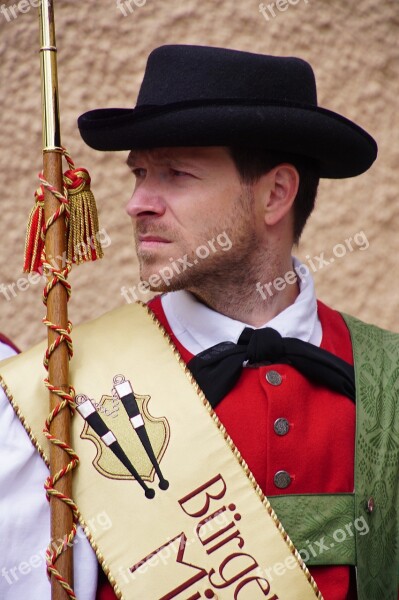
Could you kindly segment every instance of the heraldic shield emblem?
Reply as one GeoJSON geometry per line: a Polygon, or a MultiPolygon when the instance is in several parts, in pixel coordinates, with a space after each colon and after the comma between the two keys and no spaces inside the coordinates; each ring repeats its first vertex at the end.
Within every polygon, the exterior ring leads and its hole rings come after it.
{"type": "Polygon", "coordinates": [[[153,417],[150,412],[149,405],[151,399],[150,395],[139,395],[134,392],[131,383],[122,375],[116,375],[113,379],[114,384],[110,395],[103,395],[98,403],[84,394],[78,394],[75,399],[78,411],[85,421],[80,438],[92,441],[96,447],[97,452],[93,462],[94,468],[105,477],[118,480],[135,480],[143,489],[147,498],[153,498],[156,492],[145,483],[153,483],[156,475],[159,480],[159,488],[165,491],[170,485],[161,472],[160,463],[167,449],[170,437],[170,426],[166,417],[153,417]]]}

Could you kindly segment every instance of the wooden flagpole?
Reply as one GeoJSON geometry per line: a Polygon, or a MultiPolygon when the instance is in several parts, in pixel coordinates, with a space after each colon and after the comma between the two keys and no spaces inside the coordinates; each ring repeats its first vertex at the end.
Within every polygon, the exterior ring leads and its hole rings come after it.
{"type": "MultiPolygon", "coordinates": [[[[63,181],[62,164],[63,152],[61,145],[55,32],[53,0],[42,0],[39,10],[40,24],[40,46],[43,118],[43,179],[63,195],[63,181]]],[[[54,411],[60,402],[60,396],[50,390],[55,388],[69,394],[69,365],[68,346],[60,331],[68,331],[68,319],[67,308],[68,294],[65,286],[58,282],[48,290],[47,301],[48,346],[54,350],[49,353],[48,363],[50,395],[50,411],[54,411]]],[[[68,504],[60,499],[60,495],[70,499],[72,495],[72,472],[68,471],[53,484],[59,495],[50,495],[51,525],[51,536],[53,547],[66,537],[73,528],[73,514],[68,504]]],[[[66,227],[66,212],[64,212],[46,228],[45,249],[46,263],[50,262],[60,273],[65,268],[64,259],[54,257],[66,257],[67,248],[66,227]]],[[[56,560],[56,569],[61,577],[52,574],[51,579],[52,600],[64,600],[73,597],[60,583],[60,578],[73,588],[72,544],[65,544],[65,549],[56,560]]],[[[71,414],[67,407],[57,413],[50,425],[50,432],[53,437],[69,446],[70,442],[71,414]]],[[[59,445],[51,443],[50,448],[50,477],[54,478],[56,474],[66,470],[70,457],[59,445]]],[[[60,208],[60,202],[49,189],[45,187],[45,202],[44,211],[46,223],[60,208]]],[[[55,276],[49,273],[49,281],[55,276]]]]}

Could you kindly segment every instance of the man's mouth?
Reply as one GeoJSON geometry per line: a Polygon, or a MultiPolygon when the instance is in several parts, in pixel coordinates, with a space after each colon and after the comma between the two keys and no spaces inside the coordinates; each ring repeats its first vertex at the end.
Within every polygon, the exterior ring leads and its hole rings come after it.
{"type": "Polygon", "coordinates": [[[171,241],[167,239],[160,236],[149,234],[139,234],[138,237],[138,242],[141,247],[155,247],[159,245],[172,243],[171,242],[171,241]]]}

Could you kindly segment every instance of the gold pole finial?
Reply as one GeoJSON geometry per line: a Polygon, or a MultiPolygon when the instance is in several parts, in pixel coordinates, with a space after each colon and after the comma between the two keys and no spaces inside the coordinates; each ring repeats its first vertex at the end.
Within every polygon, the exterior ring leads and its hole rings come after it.
{"type": "Polygon", "coordinates": [[[42,0],[39,6],[40,32],[40,60],[41,70],[43,122],[43,151],[62,151],[61,146],[60,121],[58,87],[57,64],[57,52],[55,36],[55,28],[53,0],[42,0]]]}

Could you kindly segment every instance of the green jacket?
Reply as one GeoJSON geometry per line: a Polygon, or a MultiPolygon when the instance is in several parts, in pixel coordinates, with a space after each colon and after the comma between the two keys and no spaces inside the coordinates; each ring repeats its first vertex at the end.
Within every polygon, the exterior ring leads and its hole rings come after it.
{"type": "Polygon", "coordinates": [[[269,497],[271,503],[290,537],[308,565],[356,565],[358,600],[397,600],[399,577],[399,335],[364,323],[344,314],[352,339],[355,369],[356,401],[355,492],[351,494],[292,495],[269,497]]]}

